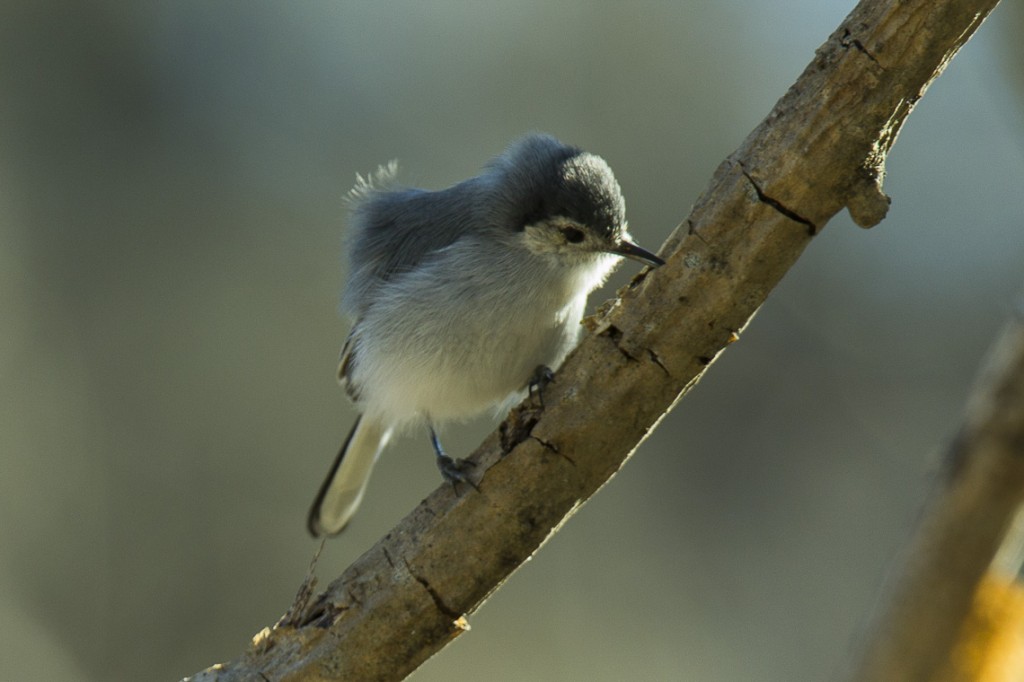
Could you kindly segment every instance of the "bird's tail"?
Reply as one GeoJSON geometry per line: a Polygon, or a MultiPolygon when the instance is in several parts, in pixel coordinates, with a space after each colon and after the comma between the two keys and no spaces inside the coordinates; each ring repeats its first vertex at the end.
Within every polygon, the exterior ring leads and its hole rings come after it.
{"type": "Polygon", "coordinates": [[[336,535],[342,531],[359,506],[369,479],[374,463],[390,437],[391,429],[375,419],[364,416],[358,418],[340,450],[310,509],[306,527],[314,537],[336,535]]]}

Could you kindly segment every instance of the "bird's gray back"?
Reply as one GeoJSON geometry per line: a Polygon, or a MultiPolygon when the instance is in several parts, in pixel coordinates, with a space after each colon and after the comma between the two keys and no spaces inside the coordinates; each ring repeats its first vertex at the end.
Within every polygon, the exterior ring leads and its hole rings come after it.
{"type": "Polygon", "coordinates": [[[343,308],[356,319],[360,318],[380,287],[404,273],[414,269],[433,254],[451,245],[467,233],[487,228],[494,218],[482,214],[481,207],[488,205],[482,194],[486,192],[486,184],[478,178],[472,178],[447,189],[435,191],[414,189],[372,190],[358,198],[352,212],[349,229],[349,274],[343,300],[343,308]]]}

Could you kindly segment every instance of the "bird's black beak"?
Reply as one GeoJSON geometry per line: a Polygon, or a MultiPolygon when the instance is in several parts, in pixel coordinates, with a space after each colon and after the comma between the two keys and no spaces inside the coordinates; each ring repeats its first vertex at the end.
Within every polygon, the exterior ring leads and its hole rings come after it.
{"type": "Polygon", "coordinates": [[[611,253],[645,263],[654,267],[659,267],[665,264],[665,261],[656,255],[630,242],[624,240],[608,251],[611,253]]]}

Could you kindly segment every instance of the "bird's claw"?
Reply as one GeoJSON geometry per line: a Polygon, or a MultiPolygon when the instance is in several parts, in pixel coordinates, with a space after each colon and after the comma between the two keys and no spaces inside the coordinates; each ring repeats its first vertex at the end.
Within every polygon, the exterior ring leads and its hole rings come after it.
{"type": "Polygon", "coordinates": [[[543,391],[548,385],[554,381],[555,375],[554,371],[550,368],[544,365],[539,365],[534,371],[528,383],[528,396],[532,398],[535,393],[542,408],[544,407],[543,391]]]}
{"type": "Polygon", "coordinates": [[[469,485],[479,492],[479,488],[470,477],[469,473],[476,465],[474,461],[463,459],[454,459],[446,455],[438,455],[437,460],[437,465],[444,479],[451,483],[454,489],[457,483],[461,482],[469,485]]]}

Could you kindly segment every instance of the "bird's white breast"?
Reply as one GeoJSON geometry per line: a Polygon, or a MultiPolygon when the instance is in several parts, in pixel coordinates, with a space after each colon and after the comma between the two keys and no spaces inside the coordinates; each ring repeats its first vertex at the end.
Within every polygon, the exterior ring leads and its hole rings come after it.
{"type": "Polygon", "coordinates": [[[380,298],[359,322],[355,335],[357,361],[351,378],[358,386],[364,411],[379,414],[386,422],[400,424],[425,419],[436,421],[465,418],[503,404],[524,389],[538,364],[556,368],[576,342],[588,292],[601,283],[614,264],[614,258],[598,256],[590,266],[567,267],[546,259],[527,259],[494,248],[482,250],[467,239],[443,250],[415,270],[394,279],[379,291],[380,298]],[[485,258],[480,253],[495,253],[497,257],[485,258]]]}

